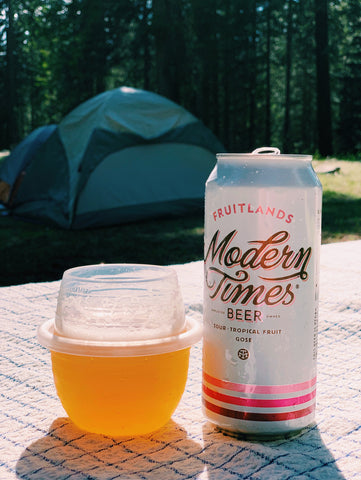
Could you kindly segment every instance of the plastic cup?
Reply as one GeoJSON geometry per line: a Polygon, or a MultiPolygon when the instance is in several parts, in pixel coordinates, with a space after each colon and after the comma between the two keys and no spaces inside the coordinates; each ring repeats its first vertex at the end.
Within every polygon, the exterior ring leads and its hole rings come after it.
{"type": "Polygon", "coordinates": [[[201,338],[202,329],[200,323],[185,316],[176,273],[172,268],[147,265],[107,264],[74,268],[64,273],[59,292],[55,320],[47,320],[38,330],[38,341],[51,351],[53,373],[56,390],[64,408],[71,419],[79,428],[92,432],[116,436],[142,435],[157,430],[167,423],[177,406],[184,391],[188,370],[190,347],[201,338]]]}

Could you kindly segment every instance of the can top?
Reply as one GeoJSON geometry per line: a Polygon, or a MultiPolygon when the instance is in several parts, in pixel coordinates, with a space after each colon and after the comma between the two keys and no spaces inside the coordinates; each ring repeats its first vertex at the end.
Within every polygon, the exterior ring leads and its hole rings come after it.
{"type": "Polygon", "coordinates": [[[261,147],[256,149],[250,153],[216,153],[217,160],[235,161],[240,160],[250,160],[261,159],[274,160],[281,161],[289,159],[297,160],[306,162],[310,162],[312,159],[312,155],[288,154],[282,154],[278,148],[274,147],[261,147]]]}

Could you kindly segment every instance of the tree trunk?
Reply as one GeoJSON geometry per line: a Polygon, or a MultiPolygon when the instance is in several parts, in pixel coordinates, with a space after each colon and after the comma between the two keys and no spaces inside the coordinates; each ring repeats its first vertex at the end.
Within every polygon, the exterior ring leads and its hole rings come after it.
{"type": "Polygon", "coordinates": [[[290,86],[291,80],[292,58],[292,51],[293,29],[292,21],[293,11],[293,0],[289,0],[288,3],[287,37],[286,52],[286,67],[285,90],[285,104],[284,123],[284,127],[283,131],[284,135],[283,142],[283,150],[285,153],[289,153],[291,148],[290,131],[290,86]]]}
{"type": "Polygon", "coordinates": [[[144,51],[143,56],[143,88],[146,90],[150,90],[150,77],[151,63],[150,40],[150,29],[148,24],[149,20],[149,11],[148,4],[149,4],[148,0],[144,0],[143,8],[142,29],[142,43],[144,51]]]}
{"type": "Polygon", "coordinates": [[[250,101],[249,110],[249,144],[251,149],[257,148],[255,146],[256,136],[255,132],[256,124],[256,96],[257,74],[257,50],[256,46],[257,40],[257,4],[256,0],[253,0],[250,7],[251,9],[250,13],[251,15],[251,32],[250,47],[249,70],[250,74],[249,79],[249,103],[250,101]]]}
{"type": "Polygon", "coordinates": [[[184,76],[183,68],[185,48],[182,27],[181,10],[182,6],[181,2],[175,2],[172,0],[153,0],[152,4],[153,8],[153,31],[155,39],[157,80],[159,93],[177,102],[180,102],[180,90],[184,76]]]}
{"type": "Polygon", "coordinates": [[[97,0],[85,0],[82,22],[82,41],[81,45],[82,53],[80,60],[83,73],[82,92],[87,99],[105,90],[105,78],[107,71],[107,54],[105,36],[104,13],[104,5],[97,0]]]}
{"type": "Polygon", "coordinates": [[[266,95],[265,128],[265,145],[271,145],[271,13],[272,9],[271,4],[271,0],[269,0],[267,6],[267,34],[266,59],[266,95]]]}
{"type": "Polygon", "coordinates": [[[6,74],[6,89],[7,93],[6,97],[7,113],[7,119],[6,142],[7,146],[11,148],[13,144],[17,142],[17,127],[15,105],[16,107],[16,97],[15,93],[16,85],[16,75],[14,54],[15,50],[15,41],[13,19],[14,21],[14,15],[12,5],[12,0],[8,0],[8,14],[6,34],[6,67],[7,65],[6,74]]]}
{"type": "Polygon", "coordinates": [[[331,110],[329,61],[328,38],[328,0],[315,0],[315,24],[316,28],[315,32],[316,46],[316,59],[317,81],[317,118],[318,140],[318,148],[321,155],[326,156],[332,154],[332,133],[331,110]]]}

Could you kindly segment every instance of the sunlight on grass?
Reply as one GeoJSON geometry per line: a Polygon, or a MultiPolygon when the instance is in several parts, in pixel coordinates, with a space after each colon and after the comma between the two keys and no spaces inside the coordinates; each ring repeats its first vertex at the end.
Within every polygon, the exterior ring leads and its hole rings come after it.
{"type": "Polygon", "coordinates": [[[361,162],[340,161],[333,158],[332,160],[314,161],[313,164],[316,171],[322,184],[324,192],[332,192],[354,198],[361,198],[361,162]],[[333,173],[321,173],[327,171],[332,171],[337,168],[340,168],[339,172],[333,173]]]}
{"type": "Polygon", "coordinates": [[[322,237],[322,243],[327,243],[356,240],[361,239],[361,162],[357,161],[341,161],[334,159],[321,161],[314,162],[314,167],[322,184],[323,188],[322,237]]]}

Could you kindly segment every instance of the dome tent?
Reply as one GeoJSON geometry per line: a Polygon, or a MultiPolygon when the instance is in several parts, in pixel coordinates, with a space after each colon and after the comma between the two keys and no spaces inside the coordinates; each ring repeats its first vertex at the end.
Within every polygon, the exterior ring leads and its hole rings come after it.
{"type": "Polygon", "coordinates": [[[56,125],[48,125],[37,128],[32,132],[12,150],[10,157],[0,166],[0,190],[1,188],[0,202],[12,204],[12,196],[16,195],[17,186],[20,182],[22,177],[20,173],[24,172],[38,148],[50,135],[56,127],[56,125]]]}
{"type": "Polygon", "coordinates": [[[83,103],[69,113],[34,152],[25,169],[25,174],[10,207],[13,214],[54,223],[64,228],[83,228],[121,223],[168,214],[181,214],[203,207],[204,189],[205,182],[216,161],[215,153],[225,150],[210,130],[191,114],[180,106],[157,94],[127,87],[121,87],[101,94],[83,103]]]}

